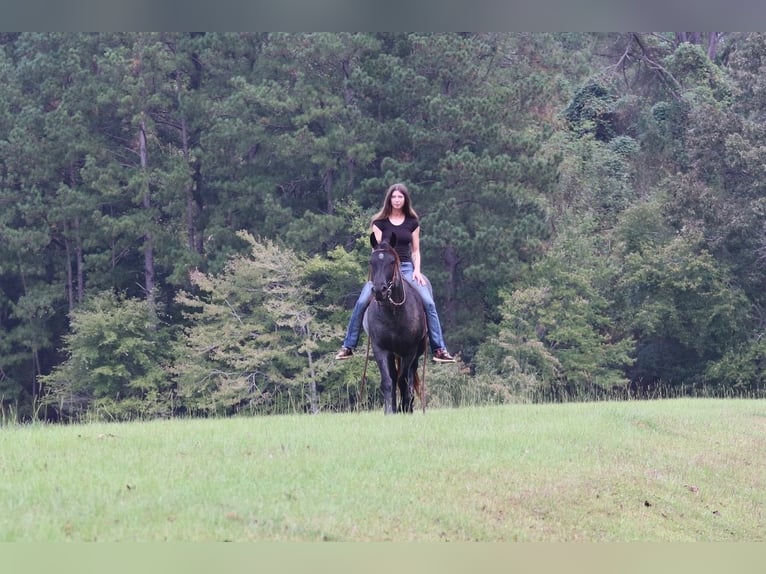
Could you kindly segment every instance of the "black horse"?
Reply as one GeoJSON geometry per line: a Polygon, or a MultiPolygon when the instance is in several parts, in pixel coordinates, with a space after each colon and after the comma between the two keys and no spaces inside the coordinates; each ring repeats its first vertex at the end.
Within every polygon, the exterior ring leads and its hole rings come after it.
{"type": "Polygon", "coordinates": [[[427,336],[427,324],[422,300],[416,289],[401,276],[399,257],[395,250],[397,236],[393,233],[388,241],[377,242],[375,235],[371,233],[370,240],[373,250],[370,259],[371,278],[374,298],[364,314],[364,328],[368,335],[375,359],[380,371],[385,414],[391,414],[396,410],[413,413],[414,394],[418,394],[422,406],[425,411],[425,389],[417,374],[418,359],[426,352],[427,336]],[[397,410],[396,392],[399,387],[401,401],[397,410]]]}

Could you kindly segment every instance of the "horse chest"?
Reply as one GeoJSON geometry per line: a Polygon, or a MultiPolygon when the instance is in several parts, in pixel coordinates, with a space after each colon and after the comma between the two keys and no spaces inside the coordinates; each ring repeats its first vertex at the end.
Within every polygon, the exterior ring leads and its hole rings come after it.
{"type": "Polygon", "coordinates": [[[411,346],[413,340],[422,329],[420,322],[411,320],[412,316],[403,309],[389,304],[382,304],[373,301],[369,306],[367,319],[369,335],[382,347],[396,351],[401,349],[405,350],[411,346]]]}

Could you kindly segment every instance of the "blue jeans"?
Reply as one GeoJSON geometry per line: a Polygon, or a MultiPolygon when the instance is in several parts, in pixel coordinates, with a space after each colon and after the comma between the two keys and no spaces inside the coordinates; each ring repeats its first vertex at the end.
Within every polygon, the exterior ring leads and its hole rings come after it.
{"type": "MultiPolygon", "coordinates": [[[[432,294],[430,284],[421,285],[412,279],[412,274],[414,270],[412,263],[404,261],[401,265],[402,275],[418,292],[423,300],[428,326],[428,332],[432,353],[441,348],[446,348],[436,307],[432,294]]],[[[352,312],[343,346],[352,349],[356,348],[363,326],[364,313],[372,298],[372,283],[368,280],[363,287],[352,312]]]]}

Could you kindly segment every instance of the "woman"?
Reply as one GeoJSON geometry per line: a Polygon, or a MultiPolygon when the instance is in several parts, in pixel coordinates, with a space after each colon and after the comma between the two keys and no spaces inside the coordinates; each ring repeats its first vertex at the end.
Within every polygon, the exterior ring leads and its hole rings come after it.
{"type": "MultiPolygon", "coordinates": [[[[400,257],[402,274],[417,290],[423,300],[428,326],[428,332],[434,362],[449,363],[456,361],[445,348],[440,322],[433,297],[426,278],[421,272],[420,263],[419,235],[420,231],[418,215],[412,207],[408,189],[403,183],[397,183],[389,187],[381,209],[372,219],[372,231],[379,243],[384,237],[389,238],[392,232],[396,233],[397,239],[396,250],[400,257]]],[[[369,280],[363,287],[353,310],[343,345],[335,358],[341,360],[350,358],[357,345],[362,328],[363,317],[372,295],[372,285],[369,280]]]]}

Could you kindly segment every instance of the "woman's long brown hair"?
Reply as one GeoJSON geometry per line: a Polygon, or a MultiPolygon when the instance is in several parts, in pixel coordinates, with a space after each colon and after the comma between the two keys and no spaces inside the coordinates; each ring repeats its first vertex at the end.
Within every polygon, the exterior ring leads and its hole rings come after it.
{"type": "Polygon", "coordinates": [[[411,196],[405,184],[401,183],[395,183],[389,187],[384,199],[382,208],[372,217],[371,222],[382,219],[388,218],[391,214],[393,209],[391,203],[391,197],[394,191],[398,191],[402,193],[405,200],[402,209],[405,216],[419,219],[419,216],[412,206],[411,196]]]}

